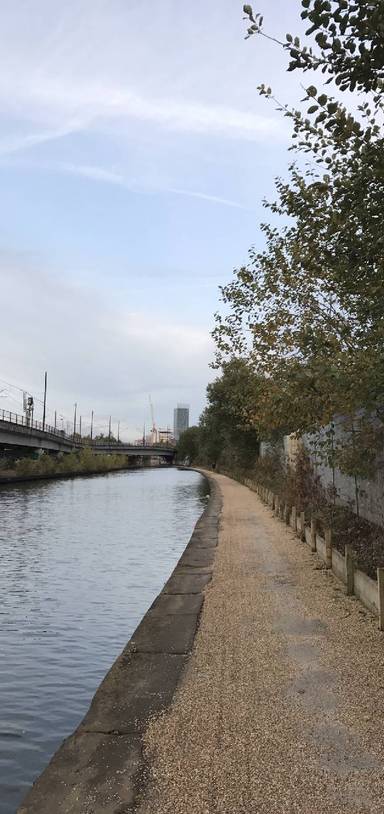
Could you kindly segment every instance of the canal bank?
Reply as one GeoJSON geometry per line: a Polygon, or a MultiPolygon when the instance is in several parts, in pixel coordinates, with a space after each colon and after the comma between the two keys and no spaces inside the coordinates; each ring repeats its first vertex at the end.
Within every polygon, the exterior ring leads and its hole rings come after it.
{"type": "Polygon", "coordinates": [[[0,469],[0,484],[5,486],[32,481],[61,479],[104,474],[138,468],[149,468],[153,466],[169,466],[173,464],[153,463],[150,458],[139,462],[140,456],[136,458],[115,453],[111,454],[96,454],[86,448],[79,452],[75,452],[56,457],[44,454],[37,460],[26,458],[18,460],[16,468],[0,469]]]}
{"type": "Polygon", "coordinates": [[[100,686],[85,717],[73,735],[66,740],[31,790],[18,810],[20,814],[46,814],[53,812],[122,812],[131,812],[140,791],[144,788],[148,774],[148,768],[143,752],[142,737],[151,717],[158,715],[169,707],[191,651],[203,601],[203,591],[211,578],[216,545],[220,498],[216,485],[212,484],[210,499],[179,562],[162,590],[100,686]]]}
{"type": "Polygon", "coordinates": [[[207,485],[203,477],[195,472],[179,472],[176,467],[136,469],[73,479],[44,480],[2,487],[0,491],[0,660],[0,814],[14,814],[32,783],[41,773],[62,742],[79,725],[96,690],[163,586],[187,545],[196,523],[207,505],[207,485]]]}
{"type": "Polygon", "coordinates": [[[172,577],[100,689],[82,725],[57,754],[18,814],[102,814],[268,814],[381,814],[384,791],[384,735],[378,710],[383,704],[382,668],[384,656],[384,640],[375,620],[354,597],[347,597],[341,584],[283,522],[279,522],[253,491],[223,475],[210,475],[215,496],[172,577]],[[174,611],[186,602],[184,619],[167,620],[172,602],[174,611]],[[137,665],[151,658],[153,667],[143,674],[137,665]],[[198,620],[198,607],[201,591],[205,592],[203,610],[198,620]],[[172,634],[163,653],[164,636],[172,634]],[[198,622],[191,655],[189,648],[198,622]]]}
{"type": "Polygon", "coordinates": [[[36,481],[42,481],[72,479],[78,477],[87,477],[105,475],[115,472],[133,471],[136,469],[164,468],[172,466],[172,464],[155,464],[147,463],[140,465],[136,463],[126,464],[110,468],[100,469],[94,470],[90,469],[66,471],[48,474],[41,474],[17,475],[13,470],[11,474],[0,474],[0,486],[8,486],[36,481]]]}

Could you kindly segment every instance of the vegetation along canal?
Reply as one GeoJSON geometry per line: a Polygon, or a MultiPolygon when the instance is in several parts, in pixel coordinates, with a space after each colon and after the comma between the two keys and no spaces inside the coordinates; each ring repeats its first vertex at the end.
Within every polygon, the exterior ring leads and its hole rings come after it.
{"type": "Polygon", "coordinates": [[[0,492],[0,711],[0,814],[13,814],[30,784],[44,767],[65,736],[71,733],[85,712],[98,685],[170,574],[190,538],[194,526],[206,504],[207,484],[198,473],[166,468],[111,473],[103,476],[81,477],[71,480],[38,482],[2,488],[0,492]]]}

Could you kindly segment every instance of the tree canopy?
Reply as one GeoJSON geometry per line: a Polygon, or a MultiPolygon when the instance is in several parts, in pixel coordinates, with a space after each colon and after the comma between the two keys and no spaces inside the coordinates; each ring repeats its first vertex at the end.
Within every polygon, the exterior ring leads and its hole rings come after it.
{"type": "Polygon", "coordinates": [[[258,381],[244,360],[236,359],[223,364],[222,375],[209,384],[207,390],[208,405],[202,414],[198,427],[193,427],[183,433],[178,444],[178,459],[189,458],[191,463],[197,462],[210,466],[219,466],[233,471],[247,469],[253,464],[259,448],[259,438],[252,421],[252,406],[257,394],[258,381]]]}
{"type": "MultiPolygon", "coordinates": [[[[323,88],[307,85],[301,109],[295,111],[278,102],[270,87],[259,85],[259,92],[277,105],[278,109],[292,121],[293,148],[305,157],[305,163],[290,163],[288,180],[276,179],[276,201],[264,205],[283,219],[281,227],[265,223],[261,226],[266,245],[261,251],[251,247],[248,265],[237,270],[232,281],[221,289],[227,316],[216,315],[215,335],[218,351],[217,364],[240,356],[259,379],[258,396],[251,411],[253,425],[266,435],[275,432],[315,432],[332,420],[333,415],[343,415],[350,432],[344,434],[339,459],[344,467],[358,466],[356,449],[360,450],[360,464],[368,446],[377,449],[383,441],[384,387],[384,235],[382,227],[384,212],[384,144],[383,140],[384,2],[302,0],[302,17],[310,23],[306,36],[315,40],[315,47],[304,45],[290,33],[280,45],[288,54],[288,70],[320,72],[325,84],[333,83],[341,91],[360,91],[358,96],[348,96],[349,108],[323,88]],[[348,443],[354,447],[354,456],[346,454],[348,443]]],[[[243,7],[249,26],[247,36],[260,35],[275,39],[265,32],[263,18],[247,4],[243,7]]]]}

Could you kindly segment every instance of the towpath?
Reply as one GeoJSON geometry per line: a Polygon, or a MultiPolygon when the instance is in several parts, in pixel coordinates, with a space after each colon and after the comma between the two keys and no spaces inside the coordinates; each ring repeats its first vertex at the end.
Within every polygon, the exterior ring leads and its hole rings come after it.
{"type": "Polygon", "coordinates": [[[192,655],[172,705],[162,716],[152,722],[144,737],[151,778],[138,810],[139,814],[324,814],[384,814],[384,635],[377,630],[377,623],[356,599],[346,597],[343,588],[298,539],[260,501],[256,494],[224,476],[214,475],[224,498],[213,578],[206,590],[204,607],[192,655]]]}

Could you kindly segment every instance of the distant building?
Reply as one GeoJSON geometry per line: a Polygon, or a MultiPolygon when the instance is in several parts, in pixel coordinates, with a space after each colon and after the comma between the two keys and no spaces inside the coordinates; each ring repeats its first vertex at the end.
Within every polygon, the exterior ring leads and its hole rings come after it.
{"type": "Polygon", "coordinates": [[[160,444],[171,445],[173,441],[173,437],[169,428],[164,430],[160,429],[158,431],[158,443],[160,444]]]}
{"type": "Polygon", "coordinates": [[[189,405],[178,405],[174,410],[174,437],[176,441],[178,441],[182,433],[189,428],[189,405]]]}

